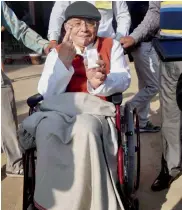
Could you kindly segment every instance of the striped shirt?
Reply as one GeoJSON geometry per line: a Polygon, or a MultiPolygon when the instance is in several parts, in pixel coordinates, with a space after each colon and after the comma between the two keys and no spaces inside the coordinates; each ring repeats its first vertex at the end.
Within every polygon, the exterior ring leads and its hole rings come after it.
{"type": "Polygon", "coordinates": [[[161,1],[160,16],[160,35],[164,36],[173,37],[182,37],[182,1],[163,1],[162,3],[161,1]]]}

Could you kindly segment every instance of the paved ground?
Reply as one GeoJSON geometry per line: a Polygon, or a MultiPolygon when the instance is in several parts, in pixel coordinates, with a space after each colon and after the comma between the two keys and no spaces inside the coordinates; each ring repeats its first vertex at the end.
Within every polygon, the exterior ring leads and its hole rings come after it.
{"type": "MultiPolygon", "coordinates": [[[[153,181],[158,173],[160,169],[161,148],[160,141],[160,133],[156,134],[145,134],[141,135],[141,181],[140,188],[137,194],[140,200],[140,210],[182,210],[182,177],[173,183],[170,190],[166,190],[158,193],[154,193],[150,190],[150,186],[153,181]]],[[[36,89],[39,78],[42,70],[42,66],[12,65],[14,66],[6,66],[8,76],[13,80],[13,84],[15,91],[19,122],[21,122],[27,115],[28,108],[26,104],[26,99],[37,92],[36,89]]],[[[7,178],[5,174],[5,169],[6,159],[4,154],[1,154],[2,161],[1,164],[1,171],[2,197],[1,201],[3,210],[22,210],[22,178],[7,178]]],[[[153,99],[151,106],[150,117],[154,124],[160,124],[160,109],[159,105],[158,96],[153,99]]],[[[137,80],[135,72],[132,64],[131,66],[132,80],[132,84],[130,88],[129,88],[124,95],[126,101],[127,100],[132,97],[137,90],[137,80]]]]}

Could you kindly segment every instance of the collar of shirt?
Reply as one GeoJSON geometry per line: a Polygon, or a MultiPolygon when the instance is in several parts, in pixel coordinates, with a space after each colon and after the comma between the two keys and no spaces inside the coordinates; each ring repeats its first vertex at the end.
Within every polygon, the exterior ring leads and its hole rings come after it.
{"type": "Polygon", "coordinates": [[[94,45],[94,43],[89,44],[87,47],[85,47],[83,54],[81,51],[79,47],[74,44],[76,50],[76,54],[81,56],[85,58],[86,56],[86,54],[87,50],[92,49],[94,45]]]}

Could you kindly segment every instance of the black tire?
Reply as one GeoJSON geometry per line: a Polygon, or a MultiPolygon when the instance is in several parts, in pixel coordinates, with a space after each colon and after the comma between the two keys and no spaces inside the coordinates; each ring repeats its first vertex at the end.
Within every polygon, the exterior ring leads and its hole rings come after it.
{"type": "Polygon", "coordinates": [[[136,175],[135,186],[135,190],[138,190],[140,183],[140,172],[141,154],[140,139],[139,123],[139,119],[136,108],[133,113],[135,125],[135,131],[137,143],[135,152],[136,156],[136,166],[137,164],[136,171],[136,175]]]}
{"type": "Polygon", "coordinates": [[[129,104],[126,104],[125,107],[124,115],[125,121],[125,135],[126,139],[125,152],[125,161],[126,181],[126,187],[127,193],[129,196],[135,193],[136,189],[138,189],[139,185],[140,169],[140,139],[137,132],[135,134],[135,119],[137,122],[136,114],[131,108],[129,104]]]}
{"type": "Polygon", "coordinates": [[[33,200],[35,185],[35,168],[34,151],[35,153],[34,149],[28,149],[23,156],[24,174],[24,179],[23,202],[23,210],[34,210],[34,204],[33,200]]]}

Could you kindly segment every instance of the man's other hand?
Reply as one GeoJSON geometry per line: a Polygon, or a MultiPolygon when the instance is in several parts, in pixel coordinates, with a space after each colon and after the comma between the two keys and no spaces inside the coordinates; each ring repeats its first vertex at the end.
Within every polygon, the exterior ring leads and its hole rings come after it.
{"type": "Polygon", "coordinates": [[[135,41],[133,37],[129,36],[125,36],[127,37],[122,37],[120,40],[120,42],[122,45],[124,49],[131,47],[135,45],[135,41]]]}
{"type": "Polygon", "coordinates": [[[92,87],[92,88],[96,89],[97,88],[106,80],[107,76],[106,69],[106,65],[105,63],[99,55],[99,59],[96,63],[100,66],[99,67],[88,69],[88,66],[86,61],[84,62],[86,71],[86,75],[89,82],[92,87]]]}

